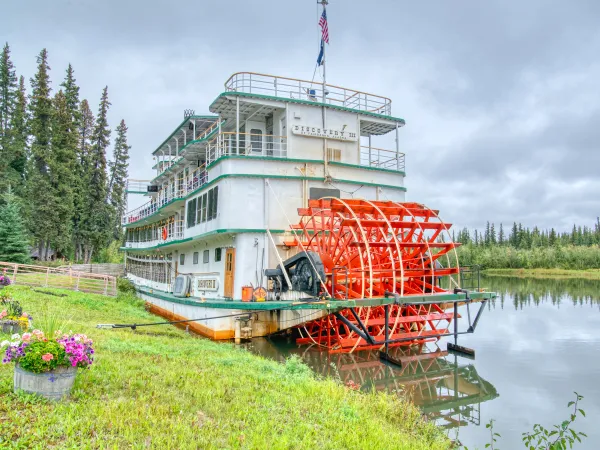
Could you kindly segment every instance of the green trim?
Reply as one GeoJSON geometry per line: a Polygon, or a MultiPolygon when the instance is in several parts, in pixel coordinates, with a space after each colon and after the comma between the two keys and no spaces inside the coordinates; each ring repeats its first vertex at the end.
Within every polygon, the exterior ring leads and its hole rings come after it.
{"type": "Polygon", "coordinates": [[[334,161],[329,161],[328,164],[336,166],[365,169],[368,170],[377,171],[396,174],[401,174],[402,176],[406,176],[405,171],[381,168],[369,166],[358,165],[346,163],[334,161]]]}
{"type": "MultiPolygon", "coordinates": [[[[336,311],[350,307],[379,306],[396,303],[396,299],[392,297],[386,298],[376,298],[352,300],[331,300],[326,303],[318,303],[290,301],[246,302],[239,300],[227,300],[219,298],[203,298],[204,301],[187,299],[176,297],[169,293],[161,290],[142,287],[137,287],[138,291],[146,295],[170,302],[200,307],[220,309],[270,310],[284,310],[311,309],[336,311]]],[[[438,295],[406,296],[398,298],[401,304],[405,300],[413,304],[432,301],[434,299],[444,302],[467,299],[465,294],[442,294],[438,295]]],[[[498,294],[491,292],[482,293],[470,291],[469,295],[472,300],[482,300],[495,298],[498,294]]]]}
{"type": "Polygon", "coordinates": [[[126,191],[126,193],[131,194],[146,194],[149,192],[145,191],[126,191]]]}
{"type": "MultiPolygon", "coordinates": [[[[156,215],[165,207],[175,202],[184,200],[186,201],[191,197],[203,191],[223,179],[230,178],[247,178],[270,179],[287,179],[300,180],[319,181],[323,182],[326,178],[320,177],[292,176],[282,175],[248,174],[223,174],[205,184],[183,197],[174,200],[158,208],[156,212],[140,221],[135,222],[125,225],[125,228],[136,226],[143,223],[147,223],[147,219],[156,215]]],[[[406,192],[406,188],[402,186],[397,186],[374,183],[364,182],[334,178],[332,181],[349,184],[378,187],[400,190],[406,192]]]]}
{"type": "MultiPolygon", "coordinates": [[[[260,160],[282,162],[309,163],[323,165],[325,161],[320,160],[289,158],[276,157],[258,156],[228,155],[224,155],[217,159],[207,166],[207,170],[208,170],[217,165],[224,160],[233,159],[260,160]]],[[[378,171],[396,174],[401,174],[402,176],[406,176],[405,172],[390,169],[386,169],[368,166],[358,165],[347,163],[329,161],[328,164],[337,166],[378,171]]]]}
{"type": "Polygon", "coordinates": [[[220,117],[217,115],[195,115],[185,118],[184,119],[177,127],[159,146],[152,154],[154,155],[173,137],[189,119],[217,119],[220,117]]]}
{"type": "MultiPolygon", "coordinates": [[[[151,247],[137,248],[120,247],[120,251],[144,251],[156,249],[179,244],[191,241],[194,241],[206,238],[214,235],[236,233],[234,234],[247,233],[266,233],[267,229],[218,229],[187,238],[156,245],[151,247]]],[[[282,234],[286,232],[286,230],[268,230],[272,233],[277,234],[282,234]]]]}
{"type": "Polygon", "coordinates": [[[324,106],[328,108],[365,115],[381,119],[397,122],[405,126],[405,119],[379,114],[367,111],[359,110],[346,107],[319,102],[315,102],[306,100],[279,97],[241,92],[228,91],[220,94],[213,102],[208,109],[213,112],[215,104],[221,97],[228,96],[235,96],[255,98],[279,101],[302,104],[313,106],[323,107],[324,106]]]}

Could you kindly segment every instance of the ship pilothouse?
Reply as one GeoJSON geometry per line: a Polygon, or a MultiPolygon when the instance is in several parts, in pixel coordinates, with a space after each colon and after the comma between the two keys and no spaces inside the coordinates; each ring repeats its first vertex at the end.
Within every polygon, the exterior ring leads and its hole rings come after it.
{"type": "MultiPolygon", "coordinates": [[[[456,246],[437,211],[405,200],[405,158],[399,147],[399,131],[405,120],[392,115],[390,98],[325,82],[325,49],[329,39],[325,0],[319,23],[322,35],[318,66],[322,68],[323,82],[249,72],[233,73],[203,116],[188,109],[183,120],[153,153],[155,174],[153,180],[132,183],[129,192],[145,191],[149,201],[123,215],[122,223],[126,231],[125,253],[127,274],[154,313],[177,320],[203,317],[188,324],[192,330],[215,339],[262,336],[293,328],[297,330],[299,343],[312,343],[341,351],[436,339],[447,334],[457,313],[444,311],[440,302],[469,302],[476,298],[484,304],[492,295],[461,290],[456,246]],[[376,141],[391,133],[395,148],[383,148],[376,141]]],[[[468,313],[470,333],[474,330],[482,308],[472,324],[468,313]]]]}

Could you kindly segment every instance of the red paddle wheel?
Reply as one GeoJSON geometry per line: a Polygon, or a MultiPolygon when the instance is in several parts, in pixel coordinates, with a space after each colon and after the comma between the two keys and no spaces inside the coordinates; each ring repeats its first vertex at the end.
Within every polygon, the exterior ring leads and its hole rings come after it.
{"type": "MultiPolygon", "coordinates": [[[[298,251],[310,251],[318,253],[325,267],[325,279],[320,281],[323,294],[337,300],[369,299],[395,295],[423,300],[423,296],[447,292],[458,286],[459,267],[455,249],[459,244],[451,242],[448,230],[451,225],[442,222],[435,211],[416,203],[329,198],[311,201],[308,208],[299,208],[300,223],[291,227],[295,238],[285,244],[298,247],[298,251]]],[[[365,306],[340,312],[348,322],[365,325],[376,344],[365,341],[349,326],[333,314],[307,323],[299,327],[301,335],[297,343],[314,343],[328,347],[332,352],[347,352],[356,349],[375,349],[381,347],[385,334],[385,306],[365,306]]],[[[389,339],[407,339],[393,346],[437,339],[440,334],[446,333],[454,314],[445,312],[439,304],[420,304],[415,303],[389,305],[388,328],[389,339]]]]}

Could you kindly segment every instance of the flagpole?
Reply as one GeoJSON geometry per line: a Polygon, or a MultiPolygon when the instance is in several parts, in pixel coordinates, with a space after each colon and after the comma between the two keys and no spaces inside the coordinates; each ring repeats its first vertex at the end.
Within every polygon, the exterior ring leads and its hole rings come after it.
{"type": "MultiPolygon", "coordinates": [[[[322,102],[325,103],[326,101],[326,49],[325,51],[326,44],[327,43],[323,42],[323,57],[322,61],[323,71],[322,95],[322,102]]],[[[328,0],[322,0],[319,2],[322,6],[324,12],[326,9],[326,5],[328,4],[328,0]]]]}

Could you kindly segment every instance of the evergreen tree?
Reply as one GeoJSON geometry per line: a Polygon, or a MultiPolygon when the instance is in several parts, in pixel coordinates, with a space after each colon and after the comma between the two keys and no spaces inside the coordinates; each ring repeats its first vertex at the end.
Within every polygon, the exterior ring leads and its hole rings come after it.
{"type": "Polygon", "coordinates": [[[70,248],[72,244],[72,227],[74,211],[74,196],[73,191],[78,142],[78,130],[67,102],[67,98],[61,89],[54,98],[54,112],[52,124],[52,151],[49,158],[50,182],[52,193],[53,212],[52,216],[54,225],[51,242],[53,248],[64,255],[70,248]]]}
{"type": "Polygon", "coordinates": [[[12,121],[16,106],[17,96],[17,79],[15,69],[10,57],[10,49],[8,43],[6,43],[0,55],[0,190],[4,191],[9,184],[15,184],[19,179],[11,168],[11,164],[14,158],[12,150],[12,121]]]}
{"type": "Polygon", "coordinates": [[[103,91],[98,114],[92,137],[92,142],[89,163],[89,187],[86,216],[88,235],[88,239],[84,248],[84,258],[87,264],[91,261],[94,251],[107,244],[112,228],[112,219],[110,210],[106,201],[108,192],[107,179],[107,173],[106,150],[109,145],[111,132],[107,120],[107,113],[110,105],[107,87],[103,91]]]}
{"type": "Polygon", "coordinates": [[[25,172],[27,160],[28,133],[28,121],[29,117],[27,109],[27,96],[25,88],[25,78],[20,76],[15,111],[12,120],[12,156],[11,167],[19,179],[15,186],[15,191],[16,195],[21,197],[25,194],[23,192],[25,177],[25,172]]]}
{"type": "Polygon", "coordinates": [[[46,49],[43,49],[37,57],[38,67],[37,72],[31,80],[32,92],[30,97],[29,108],[31,117],[30,122],[30,130],[32,139],[31,146],[31,157],[29,161],[27,184],[27,203],[29,210],[29,228],[38,246],[40,260],[47,260],[50,247],[50,239],[52,235],[54,226],[52,222],[53,213],[52,208],[53,201],[50,183],[49,162],[51,155],[51,143],[52,135],[51,126],[53,111],[49,73],[48,57],[46,49]]]}
{"type": "Polygon", "coordinates": [[[491,245],[490,244],[490,223],[491,222],[487,221],[485,230],[484,235],[484,244],[487,246],[491,245]]]}
{"type": "Polygon", "coordinates": [[[113,157],[113,161],[109,163],[110,169],[110,176],[109,189],[110,203],[113,209],[114,215],[116,218],[114,233],[114,239],[120,239],[122,233],[121,218],[125,211],[126,205],[126,195],[125,188],[128,172],[129,149],[131,148],[127,143],[127,127],[123,119],[117,128],[117,135],[114,146],[113,157]]]}
{"type": "Polygon", "coordinates": [[[497,242],[496,230],[495,229],[494,223],[491,223],[490,230],[490,244],[495,246],[497,242]]]}
{"type": "Polygon", "coordinates": [[[8,191],[4,196],[4,205],[0,207],[0,261],[19,263],[23,264],[29,261],[29,248],[27,239],[25,226],[20,213],[20,209],[15,196],[9,186],[8,191]]]}
{"type": "Polygon", "coordinates": [[[89,182],[91,179],[91,139],[93,132],[95,119],[89,105],[88,101],[84,99],[80,105],[80,119],[78,132],[79,140],[78,142],[76,176],[74,191],[74,204],[73,235],[75,250],[75,260],[78,261],[84,259],[84,243],[88,248],[90,244],[91,235],[89,213],[89,182]]]}
{"type": "Polygon", "coordinates": [[[499,233],[498,238],[498,242],[500,246],[504,245],[505,239],[503,227],[502,223],[500,223],[499,233]]]}

